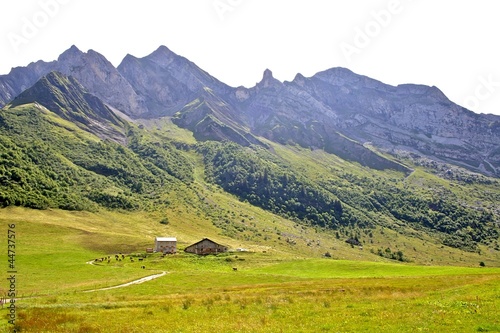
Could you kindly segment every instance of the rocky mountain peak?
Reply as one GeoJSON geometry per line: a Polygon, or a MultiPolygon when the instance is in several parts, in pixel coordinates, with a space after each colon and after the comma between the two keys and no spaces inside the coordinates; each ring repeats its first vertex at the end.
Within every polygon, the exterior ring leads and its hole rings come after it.
{"type": "Polygon", "coordinates": [[[281,82],[273,77],[273,74],[271,70],[267,69],[266,69],[263,74],[263,78],[262,79],[257,85],[258,88],[266,88],[276,86],[278,86],[282,84],[281,82]]]}
{"type": "Polygon", "coordinates": [[[144,58],[163,66],[168,66],[173,61],[177,58],[181,58],[179,56],[166,47],[167,46],[162,45],[157,49],[153,52],[144,58]]]}
{"type": "Polygon", "coordinates": [[[139,59],[133,55],[129,54],[127,54],[123,59],[120,65],[125,65],[123,64],[132,63],[138,61],[139,59]]]}
{"type": "Polygon", "coordinates": [[[318,73],[313,77],[316,77],[323,80],[335,85],[342,85],[348,83],[353,83],[359,81],[360,75],[356,74],[350,70],[346,68],[339,67],[335,67],[318,73]]]}
{"type": "Polygon", "coordinates": [[[69,49],[65,51],[58,57],[58,61],[64,62],[66,61],[70,61],[73,59],[81,57],[84,53],[80,50],[74,45],[72,45],[69,49]]]}
{"type": "Polygon", "coordinates": [[[108,60],[101,54],[93,50],[89,50],[85,53],[80,51],[76,46],[72,46],[69,50],[65,51],[59,58],[56,64],[52,70],[56,70],[68,75],[74,76],[83,86],[95,95],[126,114],[131,115],[147,112],[142,100],[134,91],[128,82],[108,60]]]}
{"type": "Polygon", "coordinates": [[[110,105],[126,114],[135,116],[136,115],[147,113],[147,109],[141,96],[138,96],[129,83],[107,59],[101,54],[93,50],[87,52],[83,52],[74,45],[60,55],[56,61],[48,62],[39,61],[31,64],[26,67],[21,67],[7,75],[0,76],[0,108],[11,101],[15,97],[34,84],[42,77],[53,71],[58,71],[66,75],[75,77],[89,92],[100,98],[110,105]]]}
{"type": "Polygon", "coordinates": [[[95,134],[104,139],[110,139],[117,142],[123,143],[125,140],[123,132],[119,128],[123,126],[123,121],[113,113],[109,107],[101,100],[97,97],[87,92],[83,86],[73,77],[65,75],[57,71],[53,71],[40,79],[33,86],[17,96],[11,104],[12,107],[25,104],[36,103],[57,114],[64,119],[71,121],[81,128],[95,134]]]}
{"type": "Polygon", "coordinates": [[[449,101],[445,94],[438,88],[434,86],[430,86],[414,84],[401,84],[396,87],[397,89],[397,93],[401,95],[401,94],[406,95],[420,95],[433,98],[437,100],[445,101],[449,101]]]}
{"type": "Polygon", "coordinates": [[[301,73],[297,73],[295,77],[292,82],[302,87],[305,85],[306,79],[301,73]]]}
{"type": "Polygon", "coordinates": [[[371,78],[366,76],[355,73],[350,70],[346,68],[340,67],[336,67],[317,73],[313,77],[318,79],[329,84],[330,85],[339,87],[345,90],[353,88],[364,88],[388,91],[394,90],[394,87],[371,78]]]}
{"type": "Polygon", "coordinates": [[[261,81],[268,81],[274,79],[272,71],[270,69],[266,69],[263,74],[263,77],[261,81]]]}
{"type": "Polygon", "coordinates": [[[175,53],[171,51],[168,47],[164,45],[160,45],[153,53],[152,51],[152,55],[176,55],[175,53]]]}
{"type": "Polygon", "coordinates": [[[217,93],[231,93],[230,88],[214,78],[187,59],[174,53],[164,46],[160,46],[157,50],[142,58],[137,58],[127,57],[117,68],[120,73],[128,82],[140,96],[143,96],[148,108],[148,113],[143,117],[154,117],[159,116],[172,115],[183,108],[186,104],[195,99],[204,92],[204,88],[207,87],[217,93]]]}
{"type": "Polygon", "coordinates": [[[377,158],[361,148],[366,142],[386,152],[408,151],[466,167],[490,175],[500,175],[499,116],[478,115],[450,102],[439,88],[414,84],[390,85],[340,67],[328,69],[307,78],[298,73],[292,82],[282,82],[274,78],[271,70],[265,69],[261,81],[251,88],[230,87],[219,81],[187,59],[162,46],[142,59],[128,54],[117,69],[100,54],[90,49],[86,54],[73,45],[61,55],[58,60],[50,63],[39,62],[14,70],[8,75],[0,76],[0,106],[4,105],[51,71],[56,70],[76,78],[86,90],[106,103],[133,118],[143,118],[174,115],[178,112],[189,114],[180,124],[193,124],[204,119],[204,126],[197,129],[197,133],[203,133],[205,138],[238,138],[256,134],[283,143],[299,143],[305,147],[320,148],[339,154],[350,149],[350,153],[343,157],[356,159],[362,153],[370,158],[359,162],[368,165],[377,158]],[[189,107],[190,103],[206,96],[208,90],[214,96],[197,104],[200,108],[189,107]],[[208,134],[209,128],[226,133],[222,136],[216,133],[208,134]],[[232,128],[237,135],[227,135],[228,128],[232,128]]]}
{"type": "MultiPolygon", "coordinates": [[[[86,52],[81,51],[75,46],[73,46],[63,53],[58,59],[55,70],[59,71],[68,75],[79,76],[77,72],[89,74],[90,73],[96,74],[95,73],[100,71],[111,72],[115,67],[101,54],[91,49],[86,52]]],[[[86,83],[84,79],[80,77],[80,81],[86,83]]]]}
{"type": "Polygon", "coordinates": [[[236,99],[240,102],[242,102],[246,100],[250,97],[250,90],[242,86],[238,86],[235,91],[235,95],[236,99]]]}

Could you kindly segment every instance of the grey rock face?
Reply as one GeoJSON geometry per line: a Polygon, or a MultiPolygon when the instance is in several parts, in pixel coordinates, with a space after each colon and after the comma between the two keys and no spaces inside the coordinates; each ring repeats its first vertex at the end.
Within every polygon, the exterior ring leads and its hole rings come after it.
{"type": "Polygon", "coordinates": [[[392,154],[404,151],[460,166],[488,175],[500,177],[500,116],[478,115],[450,101],[438,88],[412,84],[392,86],[342,68],[331,68],[308,78],[298,73],[292,82],[281,82],[274,78],[270,70],[266,70],[261,81],[251,88],[240,87],[232,88],[214,78],[193,63],[162,46],[143,59],[127,55],[117,69],[96,51],[82,52],[73,46],[53,62],[38,61],[23,68],[14,68],[9,75],[0,76],[0,106],[4,105],[32,85],[42,76],[54,70],[73,76],[91,93],[132,118],[172,116],[178,125],[191,129],[198,138],[206,140],[232,140],[244,145],[258,143],[256,135],[285,144],[295,144],[314,149],[321,149],[375,168],[406,169],[364,147],[366,143],[392,154]]]}
{"type": "Polygon", "coordinates": [[[66,75],[70,75],[74,77],[89,91],[119,110],[131,116],[137,116],[147,112],[144,100],[137,94],[129,83],[105,57],[91,49],[86,53],[79,51],[76,47],[72,47],[58,58],[56,70],[66,75]]]}
{"type": "Polygon", "coordinates": [[[128,54],[118,67],[118,71],[128,80],[134,89],[146,102],[148,109],[148,114],[145,116],[158,116],[171,115],[180,110],[187,104],[199,96],[204,93],[204,88],[208,88],[217,93],[223,93],[228,91],[229,87],[212,77],[188,60],[177,55],[164,46],[162,46],[149,55],[143,58],[137,58],[128,54]]]}
{"type": "Polygon", "coordinates": [[[40,61],[31,64],[26,67],[21,67],[13,69],[9,74],[0,76],[0,106],[4,106],[23,91],[29,88],[43,76],[53,71],[57,71],[69,76],[76,78],[87,90],[111,105],[116,108],[129,115],[133,115],[137,116],[147,112],[143,100],[135,92],[129,83],[122,77],[114,66],[100,54],[90,49],[86,54],[82,52],[75,46],[72,47],[60,55],[57,61],[47,62],[40,61]]]}
{"type": "Polygon", "coordinates": [[[9,74],[0,76],[0,107],[2,107],[12,100],[23,91],[29,88],[41,77],[49,72],[55,66],[55,62],[48,63],[43,61],[38,61],[38,62],[29,64],[27,67],[21,67],[13,68],[9,74]]]}
{"type": "Polygon", "coordinates": [[[125,125],[124,121],[113,113],[111,109],[106,105],[97,97],[87,92],[83,86],[74,77],[67,77],[59,72],[50,72],[48,75],[44,76],[31,87],[26,90],[16,97],[10,105],[13,107],[29,103],[34,103],[45,108],[74,123],[79,127],[96,135],[103,139],[109,139],[116,142],[125,143],[126,140],[124,131],[125,125]]]}
{"type": "Polygon", "coordinates": [[[333,70],[316,74],[301,87],[307,91],[316,99],[322,101],[339,115],[337,125],[344,134],[361,142],[369,141],[377,146],[390,152],[398,149],[418,152],[423,155],[445,160],[454,164],[459,164],[473,170],[493,175],[499,175],[498,150],[500,146],[500,132],[498,128],[500,117],[491,115],[478,115],[459,106],[452,102],[436,87],[406,84],[394,87],[353,73],[347,70],[333,70]]]}

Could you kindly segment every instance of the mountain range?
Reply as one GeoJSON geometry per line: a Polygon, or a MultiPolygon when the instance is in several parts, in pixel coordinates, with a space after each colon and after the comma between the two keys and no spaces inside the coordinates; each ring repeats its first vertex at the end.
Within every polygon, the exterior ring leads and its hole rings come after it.
{"type": "Polygon", "coordinates": [[[274,78],[270,70],[266,70],[261,81],[251,88],[227,86],[185,58],[177,55],[164,46],[142,59],[128,54],[116,69],[102,54],[89,50],[86,54],[73,45],[54,62],[39,61],[24,67],[15,68],[7,75],[0,76],[0,106],[4,106],[43,77],[53,71],[58,71],[77,80],[87,91],[100,99],[107,105],[134,119],[170,116],[177,125],[191,130],[198,139],[230,140],[242,145],[263,144],[259,137],[283,144],[297,144],[303,147],[323,150],[370,167],[380,169],[410,170],[400,163],[376,153],[372,147],[385,154],[410,157],[414,159],[422,157],[459,166],[490,176],[498,177],[500,173],[500,116],[476,114],[452,102],[437,87],[409,84],[391,86],[343,68],[333,68],[316,74],[309,79],[298,73],[292,82],[281,82],[274,78]]]}
{"type": "Polygon", "coordinates": [[[239,222],[213,213],[217,205],[206,197],[214,185],[238,199],[277,215],[307,225],[336,230],[358,245],[361,230],[386,227],[419,237],[419,233],[434,235],[441,244],[476,252],[481,244],[498,251],[500,152],[500,116],[476,114],[450,101],[438,88],[412,84],[392,86],[342,68],[331,68],[307,78],[298,73],[292,82],[276,80],[268,68],[254,87],[231,87],[218,80],[187,59],[162,46],[146,57],[126,56],[116,68],[103,55],[91,50],[85,53],[73,46],[51,62],[40,61],[16,68],[0,78],[0,200],[2,206],[17,205],[40,209],[57,208],[76,210],[121,209],[172,209],[173,202],[193,210],[232,237],[238,237],[239,222]]]}

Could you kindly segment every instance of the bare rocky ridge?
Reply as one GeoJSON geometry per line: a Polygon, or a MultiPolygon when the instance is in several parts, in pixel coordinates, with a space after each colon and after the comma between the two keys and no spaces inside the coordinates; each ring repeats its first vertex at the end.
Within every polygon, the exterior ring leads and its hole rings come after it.
{"type": "Polygon", "coordinates": [[[300,87],[316,100],[320,101],[337,115],[336,128],[345,135],[360,142],[371,142],[377,147],[392,153],[396,150],[405,150],[426,156],[430,156],[477,171],[491,175],[500,175],[499,149],[500,143],[500,117],[492,115],[482,115],[476,114],[452,102],[436,87],[408,84],[394,87],[366,77],[358,75],[346,69],[338,68],[319,73],[309,79],[294,80],[290,85],[300,87]]]}
{"type": "Polygon", "coordinates": [[[47,109],[57,114],[62,118],[70,121],[74,123],[79,127],[98,136],[103,139],[108,139],[125,145],[126,140],[124,128],[125,122],[119,117],[103,102],[97,97],[87,92],[83,86],[73,77],[67,77],[58,72],[51,72],[43,77],[31,87],[23,92],[13,100],[10,106],[14,107],[20,105],[34,103],[47,109]]]}
{"type": "Polygon", "coordinates": [[[149,55],[143,58],[137,58],[128,54],[117,68],[120,73],[130,84],[133,88],[146,102],[148,113],[141,116],[151,117],[171,115],[183,108],[184,106],[204,93],[206,87],[218,94],[223,94],[229,91],[230,87],[222,83],[214,78],[187,59],[177,55],[164,46],[162,46],[149,55]]]}
{"type": "Polygon", "coordinates": [[[48,73],[55,70],[74,77],[90,93],[131,118],[154,118],[172,115],[174,122],[193,131],[199,140],[231,140],[243,145],[260,144],[259,136],[285,144],[297,144],[307,148],[324,150],[373,168],[409,171],[406,167],[366,148],[367,144],[387,153],[399,156],[401,151],[459,166],[491,176],[500,177],[500,116],[476,114],[450,101],[438,88],[412,84],[391,86],[343,68],[331,68],[307,78],[299,73],[292,82],[281,82],[274,78],[270,70],[265,71],[262,80],[253,87],[230,87],[214,78],[193,63],[163,46],[144,58],[127,55],[117,69],[96,51],[81,52],[74,46],[62,54],[57,61],[33,63],[23,68],[15,68],[7,75],[0,76],[0,106],[5,105],[48,73]]]}
{"type": "Polygon", "coordinates": [[[147,110],[141,97],[137,95],[127,80],[124,79],[113,65],[102,55],[92,50],[84,53],[75,46],[72,47],[60,55],[58,60],[50,62],[39,61],[35,63],[30,64],[26,67],[21,67],[15,68],[7,75],[0,76],[0,105],[2,107],[14,99],[18,95],[33,85],[41,78],[51,72],[56,71],[60,72],[65,75],[74,77],[90,92],[116,108],[130,115],[138,116],[147,112],[147,110]]]}

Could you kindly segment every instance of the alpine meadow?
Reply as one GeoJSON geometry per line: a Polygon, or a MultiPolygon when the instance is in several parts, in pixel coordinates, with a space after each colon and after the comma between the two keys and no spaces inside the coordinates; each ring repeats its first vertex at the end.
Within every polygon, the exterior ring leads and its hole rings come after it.
{"type": "Polygon", "coordinates": [[[82,52],[74,45],[52,62],[37,61],[0,77],[0,216],[4,254],[0,332],[500,332],[500,116],[477,114],[450,101],[437,87],[409,84],[392,86],[343,68],[331,68],[307,78],[299,73],[293,81],[280,82],[268,69],[255,87],[231,87],[211,76],[194,63],[163,46],[142,59],[128,54],[117,68],[96,51],[82,52]],[[175,242],[175,250],[160,250],[160,237],[175,242]]]}

